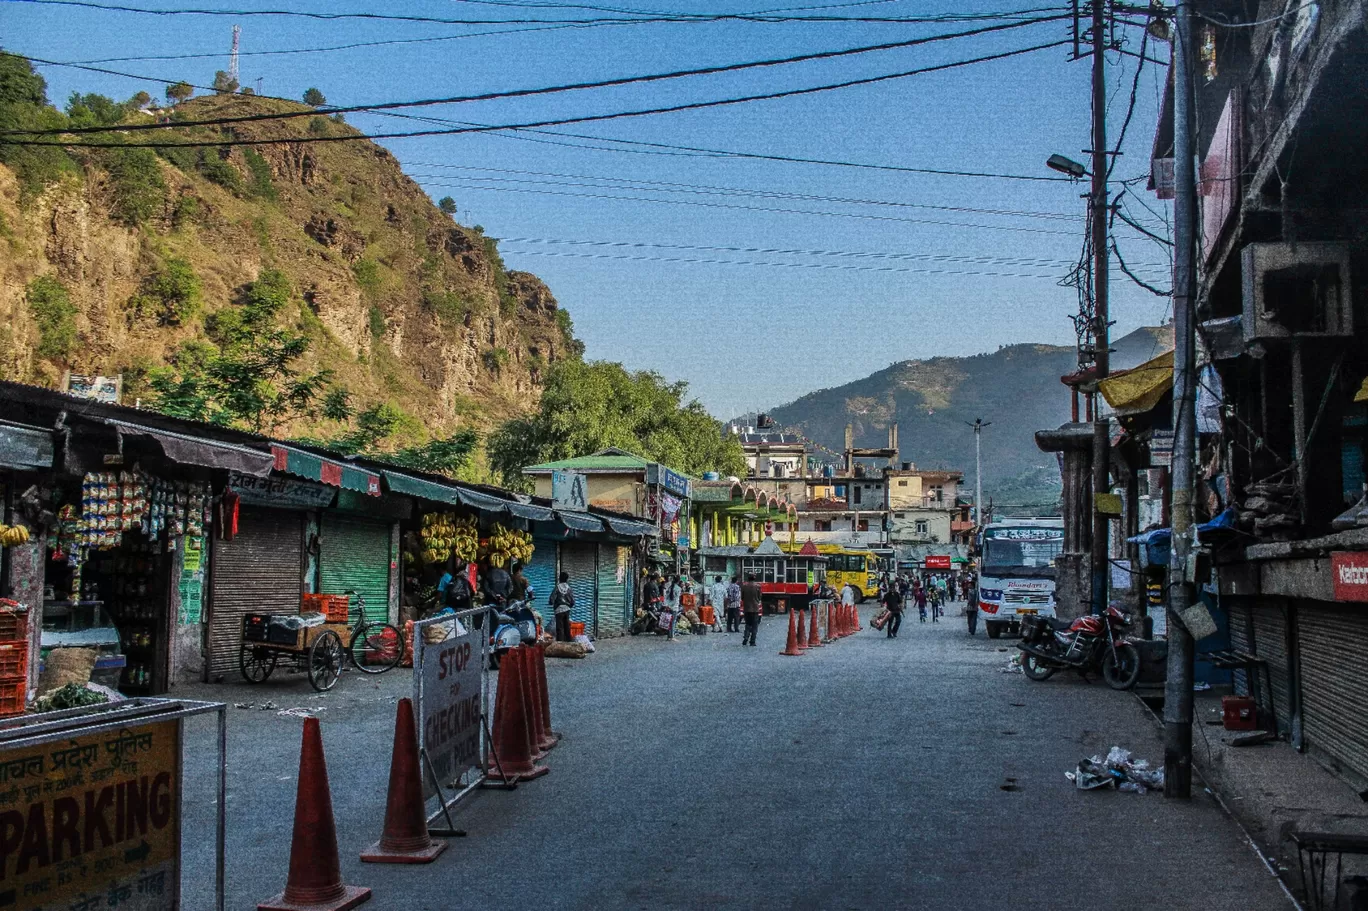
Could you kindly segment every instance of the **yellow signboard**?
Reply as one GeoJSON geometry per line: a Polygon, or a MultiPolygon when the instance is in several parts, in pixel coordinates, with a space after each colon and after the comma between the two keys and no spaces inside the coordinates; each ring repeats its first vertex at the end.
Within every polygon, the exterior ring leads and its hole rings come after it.
{"type": "Polygon", "coordinates": [[[164,721],[74,737],[45,745],[0,753],[0,911],[97,911],[116,907],[125,911],[171,911],[179,906],[180,782],[179,721],[164,721]]]}

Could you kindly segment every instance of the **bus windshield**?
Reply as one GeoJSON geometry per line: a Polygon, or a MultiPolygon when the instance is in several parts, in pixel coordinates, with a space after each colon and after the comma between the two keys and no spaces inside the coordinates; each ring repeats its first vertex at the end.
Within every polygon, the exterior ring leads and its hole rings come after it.
{"type": "Polygon", "coordinates": [[[1028,577],[1055,578],[1054,560],[1062,550],[1062,532],[1048,529],[1002,529],[996,535],[991,532],[985,535],[980,573],[990,577],[1028,577]]]}

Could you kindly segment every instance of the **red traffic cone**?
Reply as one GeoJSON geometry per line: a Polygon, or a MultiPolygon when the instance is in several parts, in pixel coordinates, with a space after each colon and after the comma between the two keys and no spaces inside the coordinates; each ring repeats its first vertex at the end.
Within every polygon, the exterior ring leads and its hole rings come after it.
{"type": "Polygon", "coordinates": [[[358,906],[371,898],[371,889],[345,885],[341,877],[335,825],[318,718],[308,717],[304,722],[289,870],[284,892],[257,906],[259,911],[344,911],[358,906]]]}
{"type": "Polygon", "coordinates": [[[447,846],[446,841],[434,840],[428,834],[413,706],[410,699],[404,698],[398,702],[394,743],[390,771],[384,828],[380,840],[360,855],[362,862],[391,863],[425,863],[433,861],[447,846]]]}
{"type": "Polygon", "coordinates": [[[822,643],[820,636],[818,625],[818,609],[815,604],[811,608],[810,628],[808,638],[808,647],[813,648],[820,647],[822,643]]]}
{"type": "Polygon", "coordinates": [[[851,622],[850,631],[852,635],[861,629],[861,623],[858,611],[858,605],[851,605],[851,622]]]}
{"type": "Polygon", "coordinates": [[[851,634],[852,630],[851,625],[851,606],[843,604],[841,613],[839,637],[843,638],[851,634]]]}
{"type": "Polygon", "coordinates": [[[800,650],[804,650],[808,648],[806,628],[803,612],[802,610],[795,611],[791,609],[790,612],[791,616],[795,613],[797,614],[796,625],[796,645],[800,650]]]}
{"type": "Polygon", "coordinates": [[[545,660],[545,648],[541,646],[534,646],[534,655],[539,699],[544,733],[549,739],[549,745],[544,748],[548,749],[560,741],[561,735],[552,729],[547,678],[545,660]]]}
{"type": "Polygon", "coordinates": [[[499,676],[493,732],[492,748],[497,761],[492,756],[488,769],[489,778],[494,782],[505,783],[538,777],[550,771],[548,767],[535,765],[533,758],[529,721],[525,705],[521,674],[518,667],[518,649],[512,649],[502,658],[499,676]]]}
{"type": "Polygon", "coordinates": [[[835,623],[839,613],[839,606],[828,602],[826,610],[827,624],[827,632],[826,641],[830,642],[838,638],[835,623]]]}
{"type": "Polygon", "coordinates": [[[515,649],[518,653],[517,666],[521,681],[524,710],[527,719],[530,751],[535,762],[546,757],[547,749],[542,745],[544,739],[539,699],[536,690],[535,671],[532,666],[534,658],[528,646],[520,646],[515,649]]]}
{"type": "Polygon", "coordinates": [[[778,654],[789,656],[795,656],[804,654],[797,645],[797,634],[795,624],[795,612],[789,611],[789,625],[786,648],[778,654]]]}

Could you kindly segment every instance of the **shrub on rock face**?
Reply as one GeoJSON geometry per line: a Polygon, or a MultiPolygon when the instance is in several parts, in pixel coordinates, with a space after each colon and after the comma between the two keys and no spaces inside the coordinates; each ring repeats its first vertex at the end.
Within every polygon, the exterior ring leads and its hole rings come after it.
{"type": "Polygon", "coordinates": [[[77,338],[75,317],[76,309],[66,288],[55,277],[44,275],[33,279],[26,288],[26,297],[28,305],[39,331],[39,340],[36,350],[39,357],[51,360],[62,360],[75,349],[77,338]]]}

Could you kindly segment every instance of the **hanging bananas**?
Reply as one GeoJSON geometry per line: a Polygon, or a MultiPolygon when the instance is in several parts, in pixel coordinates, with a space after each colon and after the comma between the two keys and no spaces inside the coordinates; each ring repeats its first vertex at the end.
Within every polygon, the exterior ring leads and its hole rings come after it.
{"type": "Polygon", "coordinates": [[[10,547],[29,542],[30,536],[29,532],[26,527],[21,525],[9,526],[0,524],[0,546],[10,547]]]}
{"type": "Polygon", "coordinates": [[[420,555],[424,562],[429,564],[443,562],[453,555],[468,562],[475,560],[479,551],[478,518],[474,516],[458,516],[453,512],[425,514],[422,519],[421,536],[423,549],[420,555]]]}
{"type": "Polygon", "coordinates": [[[514,562],[526,564],[531,558],[534,548],[531,533],[508,528],[500,523],[495,523],[491,529],[488,537],[482,541],[482,557],[487,557],[491,566],[506,568],[514,562]]]}

